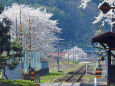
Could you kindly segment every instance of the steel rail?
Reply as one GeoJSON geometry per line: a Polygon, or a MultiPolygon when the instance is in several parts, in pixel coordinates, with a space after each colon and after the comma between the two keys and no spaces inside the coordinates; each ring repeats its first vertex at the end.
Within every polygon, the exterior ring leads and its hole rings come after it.
{"type": "MultiPolygon", "coordinates": [[[[78,70],[71,75],[71,76],[64,80],[65,81],[67,82],[69,80],[74,76],[80,71],[87,66],[85,65],[83,66],[78,70]]],[[[83,76],[86,71],[86,68],[84,73],[84,70],[83,72],[77,80],[73,83],[72,84],[71,86],[73,86],[78,79],[80,80],[82,76],[83,76]]],[[[57,86],[60,86],[64,83],[61,83],[57,86]]]]}
{"type": "Polygon", "coordinates": [[[82,77],[86,72],[86,68],[82,73],[78,79],[76,79],[76,81],[70,86],[72,86],[77,82],[79,82],[82,77]]]}

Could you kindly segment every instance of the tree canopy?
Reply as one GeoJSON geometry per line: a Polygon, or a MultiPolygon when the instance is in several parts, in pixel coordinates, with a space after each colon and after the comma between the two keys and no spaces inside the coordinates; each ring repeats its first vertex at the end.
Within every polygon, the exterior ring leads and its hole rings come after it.
{"type": "Polygon", "coordinates": [[[5,10],[4,11],[0,16],[2,18],[6,17],[10,19],[12,23],[11,25],[11,29],[10,32],[11,38],[12,40],[16,39],[16,18],[18,22],[17,25],[18,31],[19,33],[20,15],[19,17],[20,11],[20,5],[21,7],[22,14],[21,15],[22,19],[21,17],[22,29],[23,34],[22,37],[22,43],[24,47],[22,48],[28,50],[28,46],[29,44],[28,40],[29,24],[29,18],[30,16],[31,36],[31,50],[39,50],[42,58],[43,58],[47,57],[48,53],[52,51],[52,50],[56,50],[54,48],[54,44],[58,39],[56,35],[56,34],[61,32],[61,28],[58,28],[57,26],[57,22],[58,21],[54,20],[49,19],[54,15],[50,13],[46,13],[48,12],[46,10],[42,10],[39,8],[36,9],[32,7],[24,5],[13,4],[11,7],[9,7],[5,10]]]}
{"type": "MultiPolygon", "coordinates": [[[[86,10],[80,9],[78,7],[80,4],[80,0],[44,0],[46,1],[42,0],[21,0],[22,1],[21,3],[27,5],[29,5],[31,7],[37,8],[41,7],[39,8],[44,8],[46,9],[48,13],[53,13],[53,14],[50,19],[53,20],[58,20],[58,22],[57,26],[60,28],[62,28],[62,33],[59,34],[60,37],[66,41],[70,41],[68,40],[74,41],[78,43],[83,43],[88,40],[92,37],[93,37],[95,32],[97,28],[97,26],[93,24],[92,23],[94,19],[94,16],[98,15],[97,14],[98,9],[96,8],[97,6],[97,0],[93,0],[88,6],[90,7],[86,8],[86,10]],[[87,30],[86,28],[87,26],[87,30]]],[[[3,3],[6,8],[10,6],[12,6],[13,3],[17,3],[20,4],[20,1],[20,0],[2,0],[1,2],[3,3]]]]}
{"type": "MultiPolygon", "coordinates": [[[[4,69],[4,74],[6,78],[8,78],[6,74],[5,73],[5,67],[7,67],[12,70],[12,69],[16,68],[16,66],[19,62],[17,58],[20,54],[21,57],[23,55],[18,53],[20,51],[21,53],[22,49],[22,46],[16,42],[14,41],[16,40],[11,41],[11,38],[9,32],[10,34],[11,25],[11,21],[9,19],[5,18],[3,18],[0,22],[0,69],[4,69]]],[[[1,13],[3,9],[4,8],[0,7],[1,13]]]]}

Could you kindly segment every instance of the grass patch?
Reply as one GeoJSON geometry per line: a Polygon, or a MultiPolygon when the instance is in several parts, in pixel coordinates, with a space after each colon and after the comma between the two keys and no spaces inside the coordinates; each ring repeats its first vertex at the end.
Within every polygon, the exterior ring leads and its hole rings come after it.
{"type": "MultiPolygon", "coordinates": [[[[73,71],[80,68],[81,66],[85,65],[83,63],[80,63],[79,65],[77,61],[76,62],[74,62],[74,65],[72,61],[70,63],[68,67],[68,63],[64,61],[63,62],[60,62],[60,65],[61,66],[60,69],[62,72],[57,72],[57,70],[56,69],[54,71],[50,71],[50,73],[46,75],[40,77],[40,83],[53,83],[57,78],[63,78],[65,76],[66,73],[73,71]]],[[[52,69],[52,67],[50,67],[50,70],[52,69]]],[[[56,68],[57,68],[57,67],[56,68]]]]}
{"type": "Polygon", "coordinates": [[[55,72],[53,73],[49,73],[48,75],[42,76],[40,78],[40,83],[50,83],[54,82],[54,79],[64,74],[63,72],[55,72]]]}
{"type": "Polygon", "coordinates": [[[85,75],[81,78],[84,79],[88,79],[86,80],[93,78],[95,78],[95,76],[91,75],[93,76],[89,75],[85,76],[87,75],[85,75]]]}
{"type": "Polygon", "coordinates": [[[28,80],[13,80],[15,81],[8,80],[4,79],[6,80],[0,80],[0,86],[34,86],[35,85],[34,82],[32,82],[28,80]]]}

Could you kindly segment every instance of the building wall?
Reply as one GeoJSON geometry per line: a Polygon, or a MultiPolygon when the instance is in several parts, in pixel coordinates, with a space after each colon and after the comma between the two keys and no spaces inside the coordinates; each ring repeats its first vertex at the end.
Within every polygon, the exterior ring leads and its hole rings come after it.
{"type": "MultiPolygon", "coordinates": [[[[35,69],[35,73],[36,72],[40,73],[37,71],[40,71],[41,75],[45,75],[45,74],[49,73],[48,62],[43,62],[45,61],[40,62],[40,52],[38,51],[31,51],[31,67],[35,69]]],[[[8,77],[10,80],[21,79],[21,64],[20,64],[16,66],[18,67],[13,70],[9,70],[7,67],[6,69],[6,73],[8,77]]],[[[25,51],[25,56],[23,56],[24,64],[24,72],[25,74],[28,73],[27,71],[29,64],[29,52],[27,51],[25,51]]],[[[5,78],[4,75],[3,78],[5,78]]]]}
{"type": "MultiPolygon", "coordinates": [[[[36,72],[37,71],[38,71],[45,68],[48,68],[48,62],[44,61],[40,62],[40,52],[38,51],[31,51],[31,63],[30,63],[32,68],[34,68],[36,72]]],[[[29,53],[30,52],[26,51],[26,54],[24,62],[24,73],[26,73],[29,66],[29,53]]]]}
{"type": "Polygon", "coordinates": [[[41,62],[41,69],[49,68],[48,67],[48,62],[41,62]]]}
{"type": "MultiPolygon", "coordinates": [[[[41,68],[40,59],[40,52],[38,51],[31,51],[30,56],[31,56],[30,61],[31,67],[35,69],[35,70],[39,70],[41,68]]],[[[25,51],[24,62],[24,73],[27,73],[28,72],[29,62],[29,51],[25,51]]]]}
{"type": "MultiPolygon", "coordinates": [[[[9,70],[6,66],[6,74],[9,80],[21,79],[21,64],[17,65],[17,67],[13,70],[9,70]]],[[[4,75],[3,74],[2,78],[5,79],[4,75]]]]}

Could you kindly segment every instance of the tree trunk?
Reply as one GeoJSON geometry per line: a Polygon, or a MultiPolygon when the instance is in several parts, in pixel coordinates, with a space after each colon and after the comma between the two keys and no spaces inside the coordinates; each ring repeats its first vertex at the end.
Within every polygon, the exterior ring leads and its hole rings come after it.
{"type": "Polygon", "coordinates": [[[7,80],[9,78],[7,77],[5,67],[4,68],[4,75],[7,80]]]}

